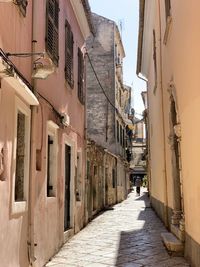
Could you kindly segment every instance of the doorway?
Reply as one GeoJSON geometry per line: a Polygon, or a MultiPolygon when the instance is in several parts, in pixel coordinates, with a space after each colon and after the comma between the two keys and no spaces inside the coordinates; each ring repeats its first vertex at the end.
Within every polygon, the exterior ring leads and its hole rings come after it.
{"type": "Polygon", "coordinates": [[[70,223],[70,211],[71,207],[70,202],[70,194],[71,176],[71,147],[66,144],[65,145],[65,175],[64,198],[65,196],[64,205],[64,231],[65,231],[69,230],[71,226],[70,223]]]}
{"type": "Polygon", "coordinates": [[[176,105],[175,101],[172,95],[171,94],[170,101],[171,101],[170,106],[170,122],[171,130],[171,150],[172,170],[173,186],[174,192],[173,196],[174,200],[174,214],[172,218],[172,224],[177,225],[178,225],[181,218],[181,214],[183,213],[183,195],[182,190],[181,175],[180,170],[181,172],[181,163],[180,146],[180,142],[178,134],[176,130],[176,128],[178,124],[178,117],[176,105]]]}

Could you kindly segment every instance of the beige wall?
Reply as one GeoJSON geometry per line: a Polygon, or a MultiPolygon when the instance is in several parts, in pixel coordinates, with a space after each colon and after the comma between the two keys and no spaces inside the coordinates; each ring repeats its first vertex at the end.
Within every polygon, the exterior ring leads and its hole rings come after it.
{"type": "MultiPolygon", "coordinates": [[[[181,2],[177,0],[171,1],[171,23],[168,24],[169,28],[169,34],[164,45],[164,38],[167,32],[164,1],[146,1],[144,32],[141,73],[148,79],[149,121],[150,148],[151,158],[151,195],[159,202],[165,203],[170,209],[174,208],[174,198],[172,168],[172,152],[170,142],[170,135],[172,130],[170,124],[170,95],[173,95],[176,105],[176,111],[178,114],[178,122],[181,126],[180,157],[181,170],[180,175],[183,200],[183,210],[185,217],[185,228],[186,234],[193,240],[191,244],[186,244],[187,247],[193,244],[200,244],[200,230],[199,226],[200,220],[199,205],[200,199],[199,192],[200,188],[199,169],[199,149],[200,145],[199,132],[199,115],[200,99],[199,86],[200,52],[199,48],[200,42],[200,32],[198,27],[200,20],[198,11],[200,7],[199,1],[195,0],[181,2]],[[155,28],[156,36],[157,78],[157,88],[154,93],[155,80],[153,59],[153,33],[151,38],[148,32],[152,32],[155,28]],[[148,51],[147,47],[152,47],[148,51]]],[[[194,254],[188,255],[193,261],[194,266],[198,266],[194,254]]]]}

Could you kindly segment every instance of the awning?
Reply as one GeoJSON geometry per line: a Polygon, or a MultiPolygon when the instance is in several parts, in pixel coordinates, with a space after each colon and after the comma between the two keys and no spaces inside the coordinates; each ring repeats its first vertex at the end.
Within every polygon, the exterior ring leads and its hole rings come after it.
{"type": "Polygon", "coordinates": [[[34,94],[33,94],[31,85],[29,83],[17,69],[15,65],[8,59],[2,50],[1,48],[0,51],[0,78],[4,80],[15,90],[17,94],[23,98],[29,105],[39,105],[39,104],[38,100],[34,94]]]}
{"type": "Polygon", "coordinates": [[[139,166],[138,167],[134,167],[132,171],[133,174],[136,175],[141,175],[139,174],[143,175],[146,175],[146,171],[143,167],[139,166]]]}

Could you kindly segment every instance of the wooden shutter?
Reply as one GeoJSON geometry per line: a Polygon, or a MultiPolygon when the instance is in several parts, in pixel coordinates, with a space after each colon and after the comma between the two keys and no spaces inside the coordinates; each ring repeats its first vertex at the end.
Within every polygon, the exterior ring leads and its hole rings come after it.
{"type": "Polygon", "coordinates": [[[155,80],[154,91],[154,93],[157,87],[157,62],[156,47],[156,39],[155,30],[153,30],[153,53],[154,69],[154,76],[155,80]]]}
{"type": "Polygon", "coordinates": [[[169,0],[165,0],[165,5],[166,19],[171,15],[171,1],[169,0]]]}
{"type": "Polygon", "coordinates": [[[59,5],[58,0],[47,0],[47,13],[46,20],[47,18],[46,29],[46,48],[51,58],[55,64],[58,64],[59,57],[58,54],[59,54],[58,49],[58,45],[59,45],[58,41],[59,37],[58,39],[59,18],[59,5]]]}
{"type": "Polygon", "coordinates": [[[74,84],[73,77],[73,42],[74,44],[73,37],[73,33],[72,33],[70,24],[69,24],[67,20],[65,23],[65,77],[67,81],[71,87],[72,89],[74,84]]]}
{"type": "Polygon", "coordinates": [[[18,5],[20,10],[24,17],[26,16],[26,10],[28,3],[28,1],[26,0],[16,0],[16,4],[18,5]]]}
{"type": "Polygon", "coordinates": [[[83,55],[79,47],[78,49],[78,97],[81,103],[83,104],[84,102],[83,86],[83,80],[84,70],[84,66],[83,55]]]}

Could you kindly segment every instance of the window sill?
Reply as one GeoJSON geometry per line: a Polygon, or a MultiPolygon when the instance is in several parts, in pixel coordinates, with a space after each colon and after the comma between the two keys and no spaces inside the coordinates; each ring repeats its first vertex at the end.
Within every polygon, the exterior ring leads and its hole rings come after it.
{"type": "Polygon", "coordinates": [[[27,201],[22,201],[16,202],[17,201],[13,202],[12,207],[12,212],[13,216],[14,214],[18,214],[26,212],[28,210],[27,201]]]}
{"type": "Polygon", "coordinates": [[[170,16],[168,16],[166,24],[166,27],[164,36],[163,43],[166,45],[169,38],[169,36],[172,24],[172,17],[170,16]]]}
{"type": "Polygon", "coordinates": [[[48,196],[46,197],[48,201],[54,201],[56,198],[56,196],[48,196]]]}

